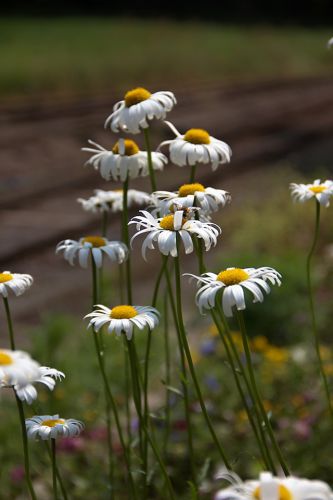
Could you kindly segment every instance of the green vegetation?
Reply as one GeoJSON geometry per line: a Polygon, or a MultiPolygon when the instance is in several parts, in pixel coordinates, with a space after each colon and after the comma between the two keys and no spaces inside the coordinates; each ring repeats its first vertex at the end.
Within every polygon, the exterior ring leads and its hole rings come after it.
{"type": "Polygon", "coordinates": [[[192,22],[147,21],[122,19],[82,18],[67,18],[63,19],[0,19],[0,96],[27,95],[99,92],[106,92],[125,86],[149,85],[158,84],[163,87],[180,84],[216,81],[223,82],[227,80],[312,75],[331,72],[333,67],[333,54],[326,49],[326,44],[331,34],[327,29],[317,29],[225,26],[214,24],[203,24],[192,22]]]}

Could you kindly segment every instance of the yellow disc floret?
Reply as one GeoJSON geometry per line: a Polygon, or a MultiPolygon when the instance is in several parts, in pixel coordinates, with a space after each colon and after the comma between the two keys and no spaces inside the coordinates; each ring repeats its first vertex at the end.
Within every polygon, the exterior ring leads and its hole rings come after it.
{"type": "Polygon", "coordinates": [[[0,366],[7,365],[9,365],[13,363],[13,358],[12,360],[11,356],[6,353],[0,351],[0,366]]]}
{"type": "Polygon", "coordinates": [[[145,88],[139,87],[128,91],[125,95],[124,99],[125,101],[126,107],[130,107],[148,99],[151,97],[151,93],[147,90],[145,88]]]}
{"type": "Polygon", "coordinates": [[[184,140],[193,144],[209,144],[210,142],[210,138],[209,134],[206,130],[202,129],[198,129],[192,128],[187,131],[184,136],[184,140]]]}
{"type": "Polygon", "coordinates": [[[199,191],[204,193],[205,189],[203,185],[199,183],[194,183],[192,184],[185,184],[181,186],[180,187],[178,193],[180,197],[185,197],[189,195],[194,195],[194,193],[199,191]]]}
{"type": "MultiPolygon", "coordinates": [[[[279,495],[278,500],[291,500],[293,499],[293,495],[291,493],[285,486],[281,485],[279,485],[279,495]]],[[[261,492],[260,487],[257,487],[253,493],[253,498],[256,500],[261,500],[261,492]]]]}
{"type": "Polygon", "coordinates": [[[64,419],[50,419],[43,421],[41,425],[44,426],[46,426],[52,428],[59,424],[63,424],[62,425],[66,422],[65,421],[64,419]]]}
{"type": "Polygon", "coordinates": [[[227,286],[232,285],[238,284],[243,281],[249,278],[249,274],[245,271],[242,269],[238,268],[234,268],[232,269],[224,270],[219,273],[216,279],[222,282],[227,286]]]}
{"type": "Polygon", "coordinates": [[[322,185],[315,185],[317,186],[313,186],[309,188],[309,190],[316,194],[319,194],[322,193],[324,190],[325,192],[326,186],[322,185]]]}
{"type": "MultiPolygon", "coordinates": [[[[138,146],[135,141],[129,139],[125,139],[124,142],[124,154],[122,151],[121,154],[127,156],[131,156],[137,154],[140,150],[138,146]]],[[[115,154],[119,154],[119,142],[118,142],[113,146],[112,151],[115,154]]]]}
{"type": "Polygon", "coordinates": [[[4,283],[12,280],[13,279],[13,275],[8,273],[0,273],[0,283],[4,283]]]}
{"type": "Polygon", "coordinates": [[[138,315],[138,313],[134,307],[129,305],[120,305],[111,309],[110,317],[113,319],[129,319],[138,315]]]}
{"type": "Polygon", "coordinates": [[[106,243],[106,242],[105,238],[98,236],[87,236],[83,238],[82,243],[89,243],[94,247],[96,248],[104,246],[106,243]]]}
{"type": "MultiPolygon", "coordinates": [[[[163,217],[160,222],[160,227],[163,229],[171,231],[174,231],[174,215],[172,214],[170,214],[163,217]]],[[[183,216],[182,221],[182,226],[186,221],[186,220],[183,216]]]]}

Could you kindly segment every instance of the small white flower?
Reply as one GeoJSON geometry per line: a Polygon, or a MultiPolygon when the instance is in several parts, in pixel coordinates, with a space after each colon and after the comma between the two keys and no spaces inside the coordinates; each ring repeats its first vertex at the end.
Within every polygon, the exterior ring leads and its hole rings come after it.
{"type": "Polygon", "coordinates": [[[22,274],[12,273],[8,271],[3,271],[5,272],[0,273],[0,295],[6,298],[8,297],[8,291],[10,290],[17,296],[22,294],[32,285],[33,281],[33,277],[27,274],[22,274]]]}
{"type": "Polygon", "coordinates": [[[225,315],[229,317],[233,316],[233,306],[240,310],[244,310],[246,306],[244,290],[249,291],[253,297],[253,302],[263,302],[264,298],[263,292],[270,293],[270,287],[268,282],[272,285],[276,284],[280,286],[281,282],[280,280],[281,276],[277,271],[269,267],[256,268],[228,268],[218,274],[209,272],[201,275],[202,276],[189,275],[198,280],[199,289],[196,295],[196,302],[201,312],[205,309],[211,309],[215,307],[216,300],[221,300],[221,298],[216,298],[217,293],[222,291],[222,305],[225,315]]]}
{"type": "Polygon", "coordinates": [[[229,163],[231,158],[232,152],[228,144],[209,135],[208,131],[201,129],[190,129],[182,136],[175,127],[169,122],[165,122],[176,135],[175,139],[162,142],[158,148],[159,149],[165,145],[169,145],[170,158],[171,162],[181,167],[186,166],[192,166],[198,164],[211,164],[212,170],[216,170],[220,164],[229,163]]]}
{"type": "Polygon", "coordinates": [[[81,434],[84,428],[84,424],[78,420],[72,419],[64,419],[59,417],[59,415],[45,415],[41,416],[35,416],[25,420],[27,433],[29,439],[34,439],[36,440],[41,439],[43,440],[56,439],[60,437],[75,437],[81,434]]]}
{"type": "Polygon", "coordinates": [[[330,49],[332,48],[333,44],[333,37],[329,39],[327,43],[327,48],[330,49]]]}
{"type": "Polygon", "coordinates": [[[165,215],[171,211],[174,205],[177,205],[188,208],[195,206],[201,208],[205,214],[209,214],[218,210],[219,207],[224,207],[231,199],[230,194],[226,191],[209,187],[205,188],[201,183],[194,183],[192,184],[185,184],[181,186],[177,192],[159,191],[155,192],[152,196],[156,199],[156,203],[160,210],[160,215],[165,215]]]}
{"type": "Polygon", "coordinates": [[[160,91],[152,94],[147,90],[143,88],[136,88],[125,93],[124,99],[115,104],[112,114],[108,117],[105,123],[105,127],[109,127],[115,132],[127,132],[133,134],[138,134],[144,129],[149,127],[150,122],[154,119],[163,120],[168,112],[171,111],[176,103],[176,99],[173,93],[168,91],[160,91]]]}
{"type": "Polygon", "coordinates": [[[333,194],[333,181],[327,179],[325,182],[321,183],[320,179],[316,179],[312,184],[301,184],[291,183],[290,186],[292,196],[295,201],[304,202],[314,197],[322,205],[326,207],[330,206],[330,198],[333,194]]]}
{"type": "Polygon", "coordinates": [[[131,239],[131,243],[138,235],[147,234],[142,246],[142,255],[146,261],[146,252],[147,248],[154,249],[154,242],[156,242],[158,248],[163,255],[170,255],[173,257],[177,257],[177,234],[184,245],[186,255],[193,252],[194,246],[193,245],[192,236],[196,236],[204,241],[206,252],[210,249],[212,245],[215,246],[217,242],[217,238],[222,231],[216,224],[189,219],[187,213],[182,210],[177,210],[174,214],[170,214],[160,218],[155,218],[147,211],[141,210],[142,216],[135,216],[128,224],[135,224],[138,231],[131,239]]]}
{"type": "MultiPolygon", "coordinates": [[[[112,212],[114,213],[123,211],[123,190],[114,190],[106,191],[98,189],[94,191],[94,195],[86,200],[79,197],[77,201],[82,205],[83,210],[94,212],[112,212]]],[[[129,189],[127,193],[127,201],[128,207],[137,206],[142,206],[150,204],[152,200],[151,195],[145,192],[133,189],[129,189]]]]}
{"type": "Polygon", "coordinates": [[[321,481],[311,480],[298,478],[291,476],[284,478],[273,477],[271,473],[262,472],[258,481],[248,481],[236,484],[228,488],[220,490],[215,496],[215,500],[332,500],[333,496],[332,491],[328,485],[321,481]]]}
{"type": "Polygon", "coordinates": [[[56,253],[63,251],[64,253],[64,258],[72,265],[74,265],[74,259],[78,254],[79,265],[84,268],[87,268],[88,264],[89,258],[93,258],[95,263],[98,268],[102,267],[103,257],[103,253],[113,262],[120,264],[125,261],[128,255],[128,250],[126,245],[119,241],[110,241],[103,237],[99,236],[87,236],[81,238],[79,241],[67,239],[59,243],[56,248],[56,253]]]}
{"type": "Polygon", "coordinates": [[[37,392],[34,386],[35,383],[41,383],[47,386],[51,391],[55,388],[56,380],[60,380],[66,376],[63,373],[53,368],[40,366],[36,361],[31,358],[29,354],[23,351],[0,349],[0,387],[13,387],[20,400],[25,401],[30,405],[37,397],[37,392]]]}
{"type": "MultiPolygon", "coordinates": [[[[99,170],[101,175],[104,179],[124,182],[128,177],[133,179],[141,176],[143,177],[149,175],[148,157],[147,152],[141,151],[134,141],[126,139],[120,139],[110,151],[96,143],[89,141],[96,148],[83,148],[83,151],[91,152],[94,155],[85,163],[93,166],[97,170],[99,170]]],[[[163,170],[164,166],[168,161],[166,156],[159,152],[152,152],[152,164],[154,170],[163,170]]]]}
{"type": "Polygon", "coordinates": [[[88,328],[91,327],[97,332],[106,324],[108,324],[108,333],[114,332],[118,337],[124,332],[129,341],[132,337],[133,333],[133,328],[137,327],[141,330],[148,326],[152,330],[158,326],[159,320],[159,313],[155,308],[148,306],[142,306],[120,305],[116,306],[111,309],[102,305],[97,305],[95,310],[91,313],[85,316],[85,318],[91,318],[89,322],[88,328]]]}

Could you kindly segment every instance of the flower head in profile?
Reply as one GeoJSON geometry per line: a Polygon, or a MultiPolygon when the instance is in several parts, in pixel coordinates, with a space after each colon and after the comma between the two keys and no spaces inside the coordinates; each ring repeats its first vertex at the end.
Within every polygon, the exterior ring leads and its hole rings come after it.
{"type": "MultiPolygon", "coordinates": [[[[109,180],[125,182],[127,178],[132,178],[143,177],[149,175],[148,156],[146,151],[140,151],[138,146],[134,141],[127,139],[120,139],[109,151],[93,141],[88,142],[95,147],[83,148],[83,150],[94,154],[86,163],[93,166],[101,175],[104,179],[109,180]]],[[[166,156],[159,152],[152,152],[152,164],[154,170],[162,170],[168,161],[166,156]]]]}
{"type": "Polygon", "coordinates": [[[60,418],[59,415],[44,415],[40,416],[35,416],[25,420],[28,439],[43,440],[55,439],[63,437],[75,437],[80,435],[84,428],[84,424],[80,421],[73,419],[68,419],[60,418]]]}
{"type": "Polygon", "coordinates": [[[201,312],[206,309],[211,309],[215,307],[217,300],[222,300],[222,305],[225,315],[229,317],[233,316],[233,310],[234,306],[238,310],[242,310],[246,309],[245,291],[249,292],[252,296],[254,302],[263,302],[264,298],[264,292],[268,294],[270,291],[270,285],[281,284],[280,280],[281,276],[277,271],[269,267],[262,267],[257,269],[253,268],[228,268],[217,274],[209,272],[205,273],[200,276],[190,275],[198,281],[199,288],[196,297],[196,302],[201,312]],[[218,295],[219,291],[222,294],[218,295]]]}
{"type": "Polygon", "coordinates": [[[290,184],[291,194],[294,200],[295,201],[304,202],[310,199],[315,198],[317,202],[326,207],[330,206],[330,198],[333,194],[333,181],[327,180],[322,183],[320,179],[316,179],[312,184],[300,184],[292,183],[290,184]]]}
{"type": "Polygon", "coordinates": [[[0,387],[13,387],[20,400],[25,401],[30,405],[37,397],[37,391],[33,384],[40,383],[46,385],[48,389],[53,390],[57,381],[65,377],[63,373],[53,368],[42,366],[31,358],[29,354],[23,351],[0,349],[0,387]]]}
{"type": "Polygon", "coordinates": [[[85,318],[89,318],[88,328],[92,326],[96,333],[106,324],[108,333],[114,332],[119,337],[123,332],[129,341],[132,337],[134,328],[135,326],[141,330],[147,327],[152,330],[158,326],[160,313],[155,308],[148,306],[142,306],[120,305],[116,306],[111,309],[102,305],[97,305],[95,310],[91,313],[85,316],[85,318]]]}
{"type": "MultiPolygon", "coordinates": [[[[106,191],[98,189],[94,191],[94,195],[87,199],[79,198],[77,200],[81,205],[83,209],[94,213],[99,212],[112,212],[114,213],[123,211],[123,189],[106,191]]],[[[133,189],[129,189],[127,193],[127,203],[129,208],[133,206],[146,206],[150,204],[152,199],[150,194],[145,192],[133,189]]]]}
{"type": "Polygon", "coordinates": [[[217,189],[210,187],[205,187],[199,183],[193,183],[191,184],[185,184],[179,187],[178,191],[174,192],[162,191],[157,191],[152,195],[155,199],[161,215],[165,215],[171,211],[173,211],[173,207],[177,205],[188,208],[196,206],[201,209],[200,213],[209,214],[216,211],[230,202],[231,198],[229,193],[221,189],[217,189]]]}
{"type": "Polygon", "coordinates": [[[155,248],[154,244],[155,242],[160,252],[164,255],[170,255],[175,258],[178,254],[178,244],[177,240],[182,241],[186,254],[192,253],[194,248],[192,238],[194,236],[203,240],[206,252],[217,243],[217,237],[221,234],[221,229],[215,224],[192,219],[192,214],[191,210],[178,210],[163,217],[157,218],[153,217],[148,211],[141,210],[142,215],[134,217],[128,224],[136,224],[137,232],[132,238],[131,243],[137,236],[146,235],[142,245],[142,255],[146,261],[146,250],[155,248]]]}
{"type": "Polygon", "coordinates": [[[176,103],[176,99],[173,93],[169,91],[161,91],[153,93],[144,88],[139,87],[128,91],[125,95],[124,99],[115,104],[112,114],[108,117],[105,123],[105,127],[110,127],[113,132],[125,132],[133,134],[137,134],[149,127],[151,121],[155,119],[160,120],[164,120],[167,113],[171,111],[176,103]]]}
{"type": "Polygon", "coordinates": [[[164,122],[169,126],[176,136],[175,139],[165,141],[160,144],[159,149],[164,146],[168,146],[170,155],[171,162],[180,167],[187,166],[192,166],[198,164],[210,164],[215,171],[220,164],[230,163],[232,152],[228,144],[209,135],[207,131],[203,129],[198,129],[194,128],[190,129],[182,135],[178,131],[171,122],[164,122]]]}
{"type": "Polygon", "coordinates": [[[113,262],[120,264],[125,261],[128,255],[128,250],[126,245],[119,241],[109,241],[107,238],[99,236],[86,236],[77,241],[75,240],[67,239],[59,243],[56,248],[56,253],[63,251],[64,257],[71,265],[74,265],[74,261],[77,255],[78,257],[79,265],[84,268],[87,268],[89,259],[93,257],[96,267],[101,268],[103,261],[103,255],[113,262]]]}
{"type": "Polygon", "coordinates": [[[232,478],[233,485],[227,488],[221,490],[216,493],[214,500],[333,500],[333,495],[331,488],[325,483],[321,481],[304,479],[291,476],[284,478],[273,477],[271,473],[266,472],[262,472],[258,480],[242,482],[239,478],[237,481],[232,478]]]}
{"type": "Polygon", "coordinates": [[[17,296],[22,294],[32,285],[33,281],[33,277],[27,274],[22,274],[12,273],[8,271],[3,271],[5,272],[0,273],[0,295],[6,298],[8,297],[8,292],[11,291],[17,296]]]}

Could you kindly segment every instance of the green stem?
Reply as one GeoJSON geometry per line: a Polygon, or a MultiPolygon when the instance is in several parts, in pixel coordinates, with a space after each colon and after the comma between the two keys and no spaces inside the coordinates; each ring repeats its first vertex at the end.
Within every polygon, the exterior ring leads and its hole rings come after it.
{"type": "Polygon", "coordinates": [[[315,225],[314,236],[311,248],[309,253],[307,257],[306,265],[307,283],[310,309],[313,334],[319,369],[321,376],[329,411],[332,418],[333,418],[333,409],[329,386],[327,378],[325,373],[323,360],[320,351],[320,340],[315,312],[314,300],[312,287],[311,268],[312,257],[313,257],[318,241],[320,217],[320,204],[316,199],[316,206],[315,225]]]}
{"type": "MultiPolygon", "coordinates": [[[[130,464],[130,460],[124,440],[119,418],[116,404],[110,388],[105,370],[104,355],[104,349],[102,333],[100,335],[100,340],[94,329],[92,328],[95,347],[101,374],[104,385],[105,405],[108,440],[109,468],[109,475],[111,491],[113,491],[113,456],[111,432],[111,424],[110,407],[114,414],[117,429],[122,448],[123,448],[124,455],[128,472],[129,479],[134,498],[136,498],[135,485],[131,473],[130,464]]],[[[92,301],[94,306],[98,301],[98,293],[97,270],[95,262],[92,255],[91,261],[92,269],[92,301]]]]}
{"type": "Polygon", "coordinates": [[[259,409],[256,404],[256,400],[250,383],[245,369],[239,355],[237,348],[233,339],[227,322],[223,312],[222,307],[219,301],[216,302],[219,315],[225,331],[228,341],[230,345],[239,370],[242,375],[244,381],[254,409],[262,442],[264,446],[269,464],[269,468],[274,475],[278,474],[277,473],[273,460],[271,456],[270,449],[268,445],[264,429],[262,423],[262,418],[261,413],[259,409]]]}
{"type": "Polygon", "coordinates": [[[283,456],[272,429],[271,424],[263,404],[262,399],[257,386],[253,367],[251,354],[248,341],[244,318],[242,311],[236,310],[236,315],[238,320],[239,326],[242,336],[243,343],[251,385],[257,404],[260,410],[271,441],[273,447],[277,457],[283,470],[285,475],[289,476],[290,474],[288,466],[283,457],[283,456]]]}
{"type": "MultiPolygon", "coordinates": [[[[200,274],[202,274],[206,272],[206,268],[204,263],[203,250],[203,242],[201,238],[194,237],[196,238],[196,246],[195,246],[198,259],[199,266],[199,270],[200,274]]],[[[195,213],[195,219],[198,220],[200,219],[198,210],[196,210],[195,213]]],[[[194,197],[194,199],[193,206],[196,207],[197,205],[196,201],[196,197],[194,197]]]]}
{"type": "Polygon", "coordinates": [[[118,285],[120,304],[123,304],[124,302],[124,291],[123,287],[124,281],[124,262],[123,264],[119,264],[118,268],[119,272],[118,277],[118,285]]]}
{"type": "Polygon", "coordinates": [[[14,389],[13,389],[15,396],[18,409],[19,416],[21,427],[22,438],[24,455],[25,477],[28,489],[32,500],[37,500],[36,494],[35,494],[31,479],[30,472],[30,464],[29,455],[28,442],[25,421],[25,417],[24,412],[23,405],[21,401],[18,397],[14,389]]]}
{"type": "Polygon", "coordinates": [[[13,326],[10,311],[8,299],[7,297],[3,297],[4,305],[5,308],[7,321],[9,334],[10,341],[10,345],[12,350],[15,350],[15,344],[13,326]]]}
{"type": "Polygon", "coordinates": [[[55,439],[51,439],[51,445],[52,465],[52,478],[53,490],[54,500],[58,500],[57,489],[57,476],[56,472],[57,468],[56,463],[56,441],[55,439]]]}
{"type": "Polygon", "coordinates": [[[167,388],[166,392],[165,415],[165,427],[164,450],[164,454],[167,455],[167,446],[169,438],[170,432],[170,394],[169,387],[171,383],[171,373],[170,350],[169,327],[168,300],[168,296],[166,292],[164,300],[164,332],[163,332],[165,344],[165,383],[167,388]]]}
{"type": "Polygon", "coordinates": [[[148,165],[150,178],[151,182],[151,187],[153,193],[157,190],[156,185],[155,174],[153,166],[152,157],[152,153],[150,141],[149,128],[146,128],[143,130],[144,134],[145,144],[147,155],[148,165]]]}
{"type": "Polygon", "coordinates": [[[175,271],[176,293],[176,298],[178,322],[180,329],[182,344],[185,353],[192,378],[194,384],[201,408],[201,409],[214,442],[226,467],[230,470],[231,466],[227,458],[223,448],[218,439],[208,414],[197,377],[195,371],[187,338],[183,320],[182,309],[181,288],[179,254],[179,238],[177,233],[177,255],[175,258],[175,271]]]}
{"type": "Polygon", "coordinates": [[[197,164],[195,164],[191,166],[191,170],[189,182],[190,184],[193,183],[194,183],[195,179],[196,170],[197,166],[197,164]]]}
{"type": "MultiPolygon", "coordinates": [[[[68,500],[68,496],[61,476],[57,464],[56,465],[56,472],[57,480],[60,486],[61,492],[63,496],[64,500],[68,500]]],[[[52,452],[49,445],[45,440],[44,442],[45,446],[51,461],[52,463],[52,452]]],[[[34,412],[37,413],[41,413],[39,412],[34,412]]]]}
{"type": "Polygon", "coordinates": [[[141,402],[138,391],[139,391],[139,379],[138,374],[140,369],[137,362],[137,358],[134,350],[131,344],[132,340],[128,341],[129,353],[132,376],[133,392],[135,396],[134,400],[140,424],[151,447],[157,461],[159,465],[166,484],[168,489],[169,495],[171,499],[175,500],[175,496],[171,482],[168,473],[162,460],[160,454],[156,445],[153,439],[150,435],[149,430],[142,415],[141,402]]]}
{"type": "MultiPolygon", "coordinates": [[[[259,449],[266,469],[274,473],[277,471],[272,470],[272,464],[268,457],[269,455],[268,449],[265,448],[266,442],[262,443],[256,425],[255,421],[250,408],[247,402],[246,397],[239,379],[240,374],[237,370],[230,347],[226,339],[216,312],[212,308],[211,314],[214,321],[223,344],[231,367],[240,397],[241,397],[242,403],[246,411],[248,418],[250,424],[258,444],[259,449]]],[[[260,422],[259,423],[259,427],[261,427],[260,422]]]]}
{"type": "MultiPolygon", "coordinates": [[[[168,295],[176,329],[179,353],[180,357],[181,378],[182,390],[184,401],[185,418],[187,429],[188,449],[193,483],[196,484],[197,473],[196,472],[194,454],[193,439],[191,418],[190,403],[188,389],[188,381],[185,357],[184,350],[182,346],[182,341],[180,327],[178,321],[177,312],[173,292],[170,276],[167,267],[165,267],[165,276],[167,284],[168,295]]],[[[164,256],[163,258],[166,263],[168,258],[168,257],[164,256]]]]}
{"type": "MultiPolygon", "coordinates": [[[[150,328],[148,328],[148,333],[146,348],[145,358],[144,379],[144,388],[143,386],[144,394],[144,420],[146,429],[150,428],[149,427],[149,415],[148,392],[149,368],[150,353],[152,337],[150,328]]],[[[145,435],[144,450],[144,463],[146,467],[146,485],[148,478],[148,441],[145,435]]]]}
{"type": "MultiPolygon", "coordinates": [[[[128,215],[128,195],[129,181],[129,177],[127,177],[123,185],[123,201],[122,224],[122,230],[123,240],[129,250],[130,245],[129,240],[128,215]]],[[[132,297],[131,274],[131,259],[129,254],[125,264],[126,266],[126,273],[127,295],[128,305],[132,305],[132,297]]]]}

